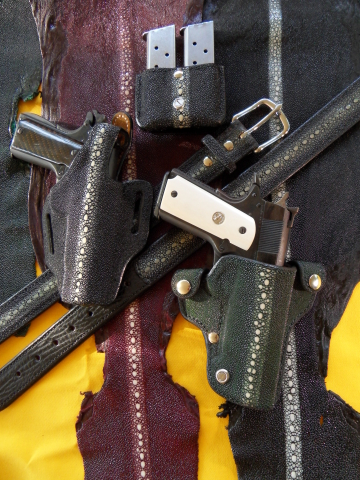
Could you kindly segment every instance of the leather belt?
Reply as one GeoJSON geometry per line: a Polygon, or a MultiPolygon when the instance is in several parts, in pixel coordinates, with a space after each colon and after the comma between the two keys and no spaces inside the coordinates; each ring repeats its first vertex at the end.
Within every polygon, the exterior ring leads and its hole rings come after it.
{"type": "Polygon", "coordinates": [[[45,272],[14,295],[0,306],[0,343],[1,343],[34,318],[39,315],[56,302],[60,300],[60,296],[56,285],[55,277],[50,270],[46,270],[45,272]]]}
{"type": "MultiPolygon", "coordinates": [[[[172,229],[138,256],[128,267],[124,276],[123,286],[116,301],[108,307],[74,307],[38,338],[0,370],[0,409],[5,408],[68,354],[106,322],[128,305],[132,301],[204,244],[202,240],[178,229],[172,229]],[[161,258],[161,262],[155,262],[157,258],[161,258]]],[[[255,171],[261,177],[261,195],[265,196],[295,173],[336,140],[360,120],[360,77],[292,134],[254,165],[244,172],[224,189],[230,195],[244,195],[255,171]]]]}

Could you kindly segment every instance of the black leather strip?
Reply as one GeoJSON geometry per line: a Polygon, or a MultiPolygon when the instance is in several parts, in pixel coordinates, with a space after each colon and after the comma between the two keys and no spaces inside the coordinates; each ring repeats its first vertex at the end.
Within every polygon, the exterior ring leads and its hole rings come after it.
{"type": "MultiPolygon", "coordinates": [[[[0,343],[60,299],[60,295],[54,292],[54,278],[48,269],[47,271],[0,306],[0,343]],[[53,295],[48,298],[43,292],[53,292],[53,295]],[[17,307],[21,304],[21,308],[17,307]]],[[[210,153],[206,146],[193,155],[179,167],[179,170],[205,183],[209,183],[222,174],[225,170],[225,166],[220,159],[210,153]],[[211,158],[211,165],[206,166],[203,161],[207,157],[211,158]]],[[[239,135],[246,130],[244,126],[238,120],[229,126],[214,142],[218,142],[219,148],[226,152],[225,148],[221,146],[226,140],[232,141],[234,146],[234,154],[233,159],[238,161],[258,147],[256,140],[250,134],[241,140],[239,135]]],[[[154,197],[156,199],[161,187],[161,183],[155,188],[154,197]]],[[[153,218],[152,226],[158,223],[158,219],[153,218]]]]}
{"type": "Polygon", "coordinates": [[[214,138],[210,135],[206,135],[202,140],[202,142],[211,152],[212,156],[216,156],[230,173],[236,170],[236,165],[233,160],[234,154],[233,150],[228,151],[224,151],[224,150],[214,138]]]}
{"type": "MultiPolygon", "coordinates": [[[[10,404],[85,339],[168,272],[203,245],[203,241],[178,229],[172,229],[137,257],[129,266],[124,276],[124,289],[119,292],[119,300],[108,307],[97,307],[93,310],[82,307],[75,307],[65,315],[29,346],[0,370],[0,410],[10,404]],[[159,263],[154,261],[160,259],[159,263]]],[[[360,79],[358,79],[302,126],[269,153],[259,162],[240,175],[238,179],[228,185],[225,191],[234,195],[244,195],[246,186],[250,184],[254,172],[260,172],[264,197],[337,139],[360,119],[360,79]]]]}
{"type": "Polygon", "coordinates": [[[34,255],[28,228],[27,207],[29,184],[29,168],[21,162],[17,162],[10,156],[9,145],[12,139],[9,130],[13,131],[15,127],[19,99],[28,100],[35,97],[42,79],[41,55],[38,36],[30,4],[28,0],[20,0],[15,2],[5,0],[0,2],[0,41],[1,49],[0,74],[0,163],[1,167],[0,174],[0,239],[1,261],[0,284],[0,303],[4,301],[35,278],[34,255]]]}
{"type": "Polygon", "coordinates": [[[52,305],[60,299],[55,278],[51,271],[47,270],[41,275],[0,306],[0,343],[1,343],[34,318],[52,305]]]}
{"type": "MultiPolygon", "coordinates": [[[[211,135],[207,135],[201,140],[205,147],[198,151],[182,164],[178,169],[184,173],[204,183],[208,184],[226,171],[229,167],[227,154],[231,153],[231,164],[234,165],[245,156],[251,152],[255,151],[259,146],[255,139],[250,135],[240,139],[240,135],[247,130],[240,121],[235,121],[223,132],[215,139],[211,135]],[[212,150],[208,149],[208,143],[205,139],[210,137],[212,146],[216,143],[218,155],[212,150]],[[227,140],[231,141],[234,147],[232,151],[228,152],[223,145],[227,140]],[[211,162],[204,163],[206,156],[211,162]]],[[[160,183],[154,190],[154,200],[156,200],[161,187],[160,183]]]]}

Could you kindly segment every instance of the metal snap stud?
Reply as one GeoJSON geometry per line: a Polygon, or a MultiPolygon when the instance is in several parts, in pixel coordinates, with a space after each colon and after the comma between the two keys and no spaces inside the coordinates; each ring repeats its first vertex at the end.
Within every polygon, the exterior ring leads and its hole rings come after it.
{"type": "Polygon", "coordinates": [[[218,343],[219,339],[219,335],[215,332],[210,332],[208,335],[209,342],[213,344],[218,343]]]}
{"type": "Polygon", "coordinates": [[[173,102],[173,107],[178,110],[182,108],[184,105],[184,99],[181,97],[177,97],[173,102]]]}
{"type": "Polygon", "coordinates": [[[312,289],[316,291],[317,290],[321,287],[321,282],[322,284],[321,278],[318,274],[314,274],[310,276],[309,281],[309,285],[312,289]]]}
{"type": "Polygon", "coordinates": [[[212,165],[213,163],[211,159],[207,156],[203,159],[203,164],[207,167],[213,166],[212,165]]]}
{"type": "Polygon", "coordinates": [[[183,75],[183,71],[181,70],[176,70],[174,73],[174,77],[177,79],[181,78],[183,75]]]}
{"type": "Polygon", "coordinates": [[[230,378],[230,375],[228,371],[224,369],[221,369],[216,372],[216,377],[217,381],[221,384],[223,384],[227,383],[230,378]]]}
{"type": "Polygon", "coordinates": [[[191,289],[191,286],[189,281],[185,280],[181,280],[177,283],[176,288],[177,292],[182,295],[186,295],[191,289]]]}
{"type": "Polygon", "coordinates": [[[224,147],[227,148],[225,149],[229,151],[233,150],[234,146],[233,142],[229,140],[227,140],[226,142],[225,140],[224,147]]]}

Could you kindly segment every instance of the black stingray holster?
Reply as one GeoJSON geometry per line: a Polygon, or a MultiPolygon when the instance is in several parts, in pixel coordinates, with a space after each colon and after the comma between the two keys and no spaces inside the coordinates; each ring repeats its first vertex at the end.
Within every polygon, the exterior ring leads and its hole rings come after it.
{"type": "Polygon", "coordinates": [[[273,407],[279,397],[285,352],[290,332],[294,325],[313,305],[316,293],[309,285],[310,276],[316,274],[324,280],[325,274],[321,265],[305,262],[296,262],[296,267],[280,267],[233,255],[228,255],[221,258],[206,276],[203,269],[177,271],[172,280],[173,291],[179,298],[180,309],[183,316],[202,330],[205,340],[207,352],[207,376],[210,385],[215,392],[235,404],[258,409],[268,409],[273,407]],[[179,294],[177,284],[186,279],[190,284],[190,292],[184,295],[179,294]]]}
{"type": "Polygon", "coordinates": [[[86,143],[76,156],[67,172],[51,190],[45,202],[42,218],[46,264],[55,275],[61,298],[64,302],[72,304],[108,304],[115,300],[126,265],[145,245],[148,234],[152,203],[152,187],[148,182],[140,180],[121,182],[114,180],[109,173],[109,162],[119,131],[117,127],[103,123],[93,128],[86,143]]]}

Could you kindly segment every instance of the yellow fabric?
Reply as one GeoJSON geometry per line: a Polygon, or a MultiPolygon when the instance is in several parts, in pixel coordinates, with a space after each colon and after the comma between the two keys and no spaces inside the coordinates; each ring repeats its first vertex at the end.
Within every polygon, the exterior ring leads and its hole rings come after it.
{"type": "Polygon", "coordinates": [[[357,411],[360,411],[360,306],[360,283],[358,283],[353,292],[346,309],[338,325],[335,329],[331,338],[328,371],[326,382],[327,389],[335,392],[357,411]]]}
{"type": "Polygon", "coordinates": [[[18,106],[18,115],[21,113],[26,112],[30,112],[39,115],[41,115],[41,107],[42,101],[40,95],[38,95],[31,101],[24,102],[21,100],[19,101],[18,106]]]}
{"type": "Polygon", "coordinates": [[[229,442],[226,427],[229,419],[220,419],[216,417],[219,405],[224,404],[224,399],[215,393],[210,387],[207,381],[206,370],[206,355],[205,342],[201,331],[186,320],[179,314],[175,321],[168,348],[166,353],[168,372],[175,382],[183,386],[196,397],[199,405],[200,415],[199,452],[199,467],[198,480],[237,480],[236,468],[229,442]]]}
{"type": "MultiPolygon", "coordinates": [[[[0,413],[0,478],[6,480],[57,480],[61,479],[80,480],[84,477],[82,459],[77,446],[75,424],[82,400],[81,391],[100,391],[103,381],[104,355],[96,352],[94,340],[92,336],[39,381],[9,407],[0,413]]],[[[236,480],[236,470],[225,428],[228,420],[216,418],[216,413],[223,399],[213,392],[206,381],[206,351],[202,333],[179,315],[175,322],[167,353],[168,370],[174,381],[186,387],[198,400],[200,411],[199,466],[198,480],[236,480]]],[[[342,319],[332,335],[327,387],[337,393],[356,409],[360,411],[360,351],[358,347],[360,338],[359,318],[360,308],[360,283],[355,289],[342,319]]],[[[32,322],[29,332],[25,338],[11,338],[0,346],[0,367],[7,362],[63,314],[66,310],[58,303],[32,322]]],[[[20,106],[20,111],[29,111],[40,114],[41,102],[39,98],[20,106]]]]}
{"type": "MultiPolygon", "coordinates": [[[[4,480],[35,480],[84,479],[82,458],[77,446],[75,427],[76,418],[80,409],[82,398],[80,391],[98,391],[102,385],[102,372],[104,355],[97,353],[92,336],[10,406],[0,413],[0,478],[4,480]]],[[[28,335],[24,338],[11,338],[1,345],[1,366],[67,311],[58,303],[32,322],[28,335]]]]}

